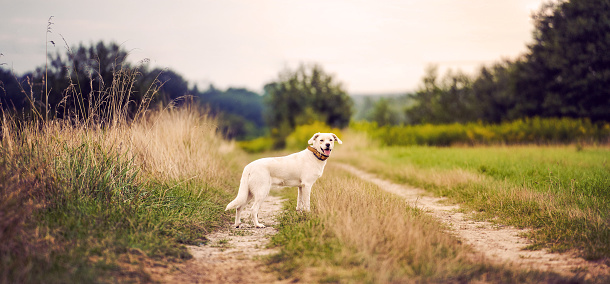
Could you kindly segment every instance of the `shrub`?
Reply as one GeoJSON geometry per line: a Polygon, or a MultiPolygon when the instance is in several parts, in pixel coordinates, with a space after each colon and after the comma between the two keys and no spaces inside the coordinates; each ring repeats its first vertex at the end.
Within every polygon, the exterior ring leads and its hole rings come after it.
{"type": "Polygon", "coordinates": [[[265,136],[264,137],[260,137],[252,140],[246,141],[242,141],[238,142],[238,145],[244,150],[249,153],[257,153],[271,150],[273,145],[273,139],[269,137],[265,136]]]}
{"type": "Polygon", "coordinates": [[[340,137],[340,130],[336,128],[332,128],[324,123],[316,121],[310,124],[297,126],[293,132],[286,138],[286,149],[295,150],[302,149],[307,147],[307,143],[314,134],[319,132],[326,133],[330,132],[335,134],[340,137]]]}
{"type": "Polygon", "coordinates": [[[610,138],[610,123],[594,124],[588,119],[554,118],[545,118],[533,117],[495,125],[488,125],[480,123],[433,125],[432,124],[377,127],[376,123],[362,122],[352,123],[351,128],[358,131],[367,132],[372,138],[379,139],[384,145],[419,145],[436,146],[506,144],[558,144],[581,143],[608,143],[610,138]]]}

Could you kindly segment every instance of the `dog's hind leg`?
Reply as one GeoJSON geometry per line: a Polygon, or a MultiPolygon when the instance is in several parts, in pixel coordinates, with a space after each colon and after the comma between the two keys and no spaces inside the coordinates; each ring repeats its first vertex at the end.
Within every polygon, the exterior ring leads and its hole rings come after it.
{"type": "Polygon", "coordinates": [[[257,228],[265,228],[265,225],[261,223],[258,222],[258,212],[261,206],[262,200],[259,202],[255,201],[255,202],[252,209],[252,216],[254,224],[257,228]]]}
{"type": "Polygon", "coordinates": [[[236,208],[236,214],[234,226],[235,228],[239,228],[239,227],[241,224],[241,214],[245,206],[240,206],[236,208]]]}
{"type": "Polygon", "coordinates": [[[265,224],[259,223],[258,218],[258,213],[264,200],[267,196],[270,190],[270,184],[269,186],[261,188],[258,192],[254,197],[254,202],[252,209],[252,216],[254,225],[258,228],[265,228],[265,224]]]}
{"type": "Polygon", "coordinates": [[[249,192],[245,203],[241,205],[236,208],[236,214],[234,226],[235,228],[239,228],[239,227],[241,224],[241,216],[242,212],[246,209],[247,205],[250,201],[252,198],[252,194],[249,192]]]}

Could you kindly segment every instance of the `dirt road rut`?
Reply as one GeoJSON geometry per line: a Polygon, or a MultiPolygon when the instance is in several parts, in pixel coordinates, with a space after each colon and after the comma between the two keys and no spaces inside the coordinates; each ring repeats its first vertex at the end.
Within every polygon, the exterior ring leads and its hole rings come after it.
{"type": "Polygon", "coordinates": [[[265,266],[256,258],[276,252],[275,250],[265,248],[271,236],[278,231],[272,226],[277,224],[275,217],[282,209],[282,198],[269,195],[263,204],[259,213],[259,221],[268,227],[262,229],[252,226],[248,209],[242,218],[242,228],[236,229],[228,227],[206,236],[209,240],[206,245],[194,246],[187,246],[194,258],[182,266],[176,266],[174,272],[164,276],[161,282],[168,283],[289,283],[285,281],[278,281],[276,275],[267,271],[265,266]]]}

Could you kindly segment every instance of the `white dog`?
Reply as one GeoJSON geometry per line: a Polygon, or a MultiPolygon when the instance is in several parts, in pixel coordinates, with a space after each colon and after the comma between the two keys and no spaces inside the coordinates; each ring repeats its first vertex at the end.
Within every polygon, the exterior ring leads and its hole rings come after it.
{"type": "Polygon", "coordinates": [[[252,208],[252,216],[254,224],[257,228],[265,228],[263,224],[259,223],[257,215],[261,205],[272,187],[298,187],[297,210],[310,211],[310,197],[312,185],[322,175],[327,159],[334,147],[334,142],[343,143],[334,133],[316,133],[308,142],[311,146],[302,151],[281,157],[258,159],[245,166],[241,179],[237,197],[227,205],[225,211],[236,208],[235,227],[239,227],[241,223],[241,214],[250,200],[255,199],[252,208]]]}

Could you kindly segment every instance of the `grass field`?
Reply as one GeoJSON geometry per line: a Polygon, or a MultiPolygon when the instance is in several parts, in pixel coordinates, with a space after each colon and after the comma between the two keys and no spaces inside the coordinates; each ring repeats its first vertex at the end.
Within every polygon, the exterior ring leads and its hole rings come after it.
{"type": "Polygon", "coordinates": [[[532,249],[547,247],[554,251],[578,250],[585,259],[610,261],[610,149],[605,147],[557,146],[510,146],[454,147],[445,148],[418,146],[406,147],[380,147],[360,136],[356,136],[350,150],[337,151],[335,158],[399,183],[405,183],[420,187],[446,197],[479,213],[478,217],[501,223],[536,229],[529,236],[534,242],[532,249]]]}

